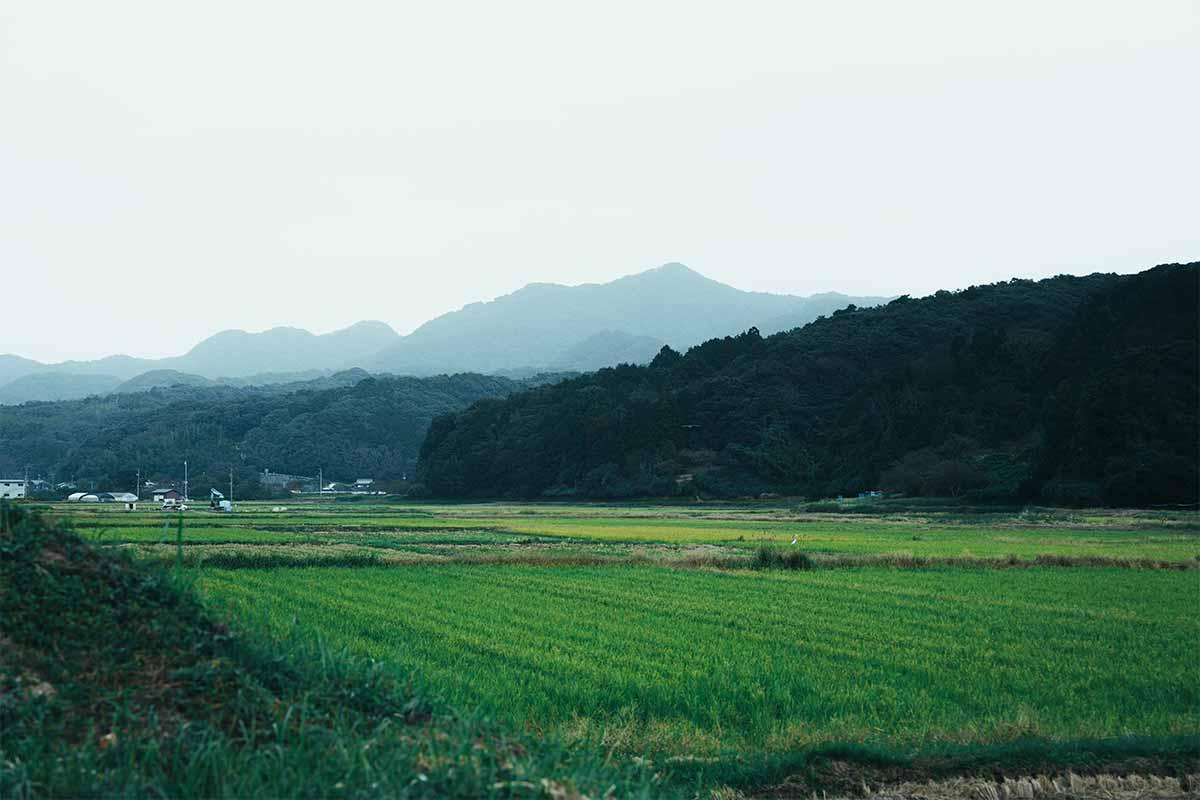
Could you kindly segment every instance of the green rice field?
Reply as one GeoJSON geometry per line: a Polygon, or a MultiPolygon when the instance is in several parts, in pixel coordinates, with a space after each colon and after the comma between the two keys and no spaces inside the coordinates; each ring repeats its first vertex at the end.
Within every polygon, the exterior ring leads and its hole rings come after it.
{"type": "Polygon", "coordinates": [[[780,756],[837,743],[904,750],[1025,742],[1195,741],[1200,733],[1200,515],[1190,511],[965,510],[890,506],[812,510],[780,503],[654,505],[300,503],[291,508],[243,502],[232,515],[189,510],[180,534],[177,513],[58,507],[87,538],[184,568],[208,603],[245,625],[280,636],[313,639],[397,666],[428,694],[538,733],[597,741],[624,753],[675,757],[780,756]]]}
{"type": "Polygon", "coordinates": [[[408,667],[458,704],[482,706],[523,724],[598,734],[610,742],[690,754],[711,754],[725,748],[782,750],[838,740],[918,745],[929,741],[990,742],[1028,734],[1059,739],[1186,733],[1200,730],[1200,666],[1195,659],[1200,626],[1196,608],[1196,572],[1120,570],[897,570],[870,568],[767,574],[686,570],[642,566],[548,568],[523,565],[450,565],[368,569],[214,570],[199,578],[203,593],[228,603],[238,615],[284,633],[295,621],[333,643],[408,667]]]}
{"type": "MultiPolygon", "coordinates": [[[[726,507],[585,506],[480,504],[451,506],[377,506],[366,509],[329,503],[318,506],[302,505],[276,514],[265,504],[244,504],[228,517],[201,511],[187,514],[184,544],[346,544],[389,549],[404,544],[517,544],[712,545],[733,550],[754,548],[764,544],[795,547],[810,553],[877,555],[905,555],[934,558],[1028,558],[1044,556],[1153,559],[1183,563],[1200,559],[1200,519],[1195,512],[1096,512],[1044,511],[966,515],[940,512],[807,513],[786,507],[726,507]]],[[[175,532],[162,512],[141,511],[130,514],[103,508],[67,508],[81,533],[116,544],[174,542],[175,532]]]]}

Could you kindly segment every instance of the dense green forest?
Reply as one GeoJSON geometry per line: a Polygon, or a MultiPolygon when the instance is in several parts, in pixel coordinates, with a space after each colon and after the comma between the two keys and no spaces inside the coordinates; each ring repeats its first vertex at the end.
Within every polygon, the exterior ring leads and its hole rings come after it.
{"type": "Polygon", "coordinates": [[[418,475],[432,495],[450,497],[596,498],[663,495],[740,496],[769,492],[820,497],[874,490],[983,499],[1034,499],[1070,503],[1148,504],[1197,502],[1200,399],[1198,364],[1200,264],[1162,266],[1134,276],[1062,276],[1042,281],[1016,280],[918,299],[901,297],[880,308],[844,310],[795,330],[763,338],[756,329],[693,347],[684,355],[665,347],[648,367],[621,366],[502,398],[487,399],[434,421],[422,449],[418,475]]]}
{"type": "Polygon", "coordinates": [[[189,460],[193,488],[226,487],[231,467],[235,472],[239,497],[262,495],[257,475],[261,470],[314,476],[321,467],[328,478],[343,480],[366,476],[387,480],[411,474],[428,424],[435,416],[464,408],[480,398],[500,396],[537,384],[538,378],[525,382],[472,374],[425,378],[369,377],[360,369],[316,384],[347,376],[353,384],[320,389],[288,387],[177,386],[138,393],[0,407],[0,474],[19,476],[28,465],[32,475],[77,481],[81,489],[132,490],[139,467],[145,478],[177,481],[182,478],[182,460],[189,460]]]}

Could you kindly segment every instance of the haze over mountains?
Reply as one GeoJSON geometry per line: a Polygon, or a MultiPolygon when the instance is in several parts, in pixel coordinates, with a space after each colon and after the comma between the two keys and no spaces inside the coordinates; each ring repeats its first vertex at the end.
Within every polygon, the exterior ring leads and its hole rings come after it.
{"type": "Polygon", "coordinates": [[[665,344],[682,349],[712,338],[756,327],[767,334],[799,326],[850,304],[875,306],[889,298],[823,294],[805,297],[743,291],[709,279],[681,264],[669,264],[607,283],[575,286],[536,283],[487,303],[475,303],[436,318],[381,351],[367,367],[405,374],[468,371],[488,372],[547,366],[589,370],[626,360],[647,361],[665,344]]]}
{"type": "Polygon", "coordinates": [[[114,392],[142,391],[161,386],[215,382],[234,385],[259,385],[313,380],[348,368],[418,376],[462,372],[531,374],[543,370],[590,370],[619,363],[646,363],[665,343],[681,350],[710,338],[757,327],[765,334],[796,327],[851,304],[868,307],[888,300],[881,297],[852,297],[831,292],[806,297],[742,291],[707,278],[680,264],[669,264],[607,283],[573,286],[533,283],[511,294],[436,317],[403,337],[384,322],[366,321],[320,336],[298,328],[280,327],[257,333],[229,329],[207,338],[183,355],[156,360],[116,355],[97,360],[45,364],[15,355],[0,355],[0,404],[69,399],[114,392]]]}
{"type": "MultiPolygon", "coordinates": [[[[754,330],[711,339],[684,352],[664,348],[647,365],[517,379],[468,373],[428,377],[373,376],[358,368],[310,381],[249,387],[151,374],[144,381],[187,383],[147,393],[135,380],[125,393],[62,402],[0,407],[0,472],[73,480],[108,488],[129,486],[139,468],[153,479],[174,479],[183,460],[215,486],[234,469],[239,485],[256,485],[261,471],[388,480],[417,477],[406,489],[444,498],[508,498],[749,497],[764,494],[818,498],[875,490],[980,501],[1096,505],[1196,504],[1199,480],[1195,455],[1200,401],[1200,264],[1170,264],[1129,276],[1106,274],[1003,282],[829,315],[804,327],[765,336],[754,330]]],[[[587,346],[630,348],[641,342],[636,334],[590,335],[587,346]]]]}

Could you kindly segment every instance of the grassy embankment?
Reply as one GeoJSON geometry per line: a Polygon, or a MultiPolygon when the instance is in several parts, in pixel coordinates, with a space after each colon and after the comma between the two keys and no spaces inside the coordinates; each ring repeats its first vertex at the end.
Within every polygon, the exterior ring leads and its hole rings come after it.
{"type": "Polygon", "coordinates": [[[160,570],[92,545],[27,513],[3,505],[0,515],[0,797],[322,797],[571,796],[576,792],[653,796],[671,792],[647,764],[612,759],[596,748],[572,747],[456,711],[430,698],[415,677],[387,664],[342,652],[334,653],[313,638],[270,639],[227,626],[198,603],[190,588],[160,570]]]}

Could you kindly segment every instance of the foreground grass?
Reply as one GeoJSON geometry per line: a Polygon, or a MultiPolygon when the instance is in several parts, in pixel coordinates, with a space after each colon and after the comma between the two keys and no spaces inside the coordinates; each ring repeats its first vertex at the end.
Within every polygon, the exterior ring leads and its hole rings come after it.
{"type": "Polygon", "coordinates": [[[604,795],[661,796],[677,792],[645,763],[614,759],[600,749],[563,744],[504,728],[477,716],[465,716],[427,697],[410,675],[377,661],[332,652],[310,639],[269,640],[231,630],[199,606],[188,588],[159,571],[100,550],[28,514],[0,505],[0,797],[563,797],[604,795]]]}
{"type": "MultiPolygon", "coordinates": [[[[1179,664],[1196,624],[1180,610],[1179,590],[1197,573],[1148,570],[819,570],[797,574],[700,571],[627,566],[538,568],[497,564],[342,569],[196,570],[190,579],[128,560],[128,548],[96,547],[40,520],[0,506],[0,797],[479,797],[733,796],[728,787],[780,796],[846,793],[908,781],[1045,774],[1187,774],[1197,765],[1195,674],[1179,664]],[[195,600],[193,579],[208,593],[208,609],[195,600]],[[1162,688],[1182,678],[1171,705],[1162,688]],[[242,608],[235,624],[223,611],[242,608]]],[[[297,516],[316,527],[299,536],[265,514],[188,515],[188,531],[215,533],[182,549],[203,552],[232,527],[293,537],[252,546],[326,564],[367,548],[323,536],[375,537],[387,553],[482,552],[521,535],[454,524],[428,527],[435,536],[479,536],[478,541],[392,539],[393,509],[333,527],[325,511],[297,516]]],[[[121,522],[161,539],[162,516],[101,513],[91,523],[121,522]]],[[[637,554],[646,547],[593,540],[586,547],[637,554]]]]}
{"type": "Polygon", "coordinates": [[[840,741],[887,747],[918,747],[941,743],[994,743],[1032,736],[1053,740],[1149,735],[1194,735],[1200,731],[1200,669],[1195,658],[1200,622],[1195,613],[1200,587],[1196,572],[1032,568],[1015,571],[939,568],[920,571],[862,568],[791,573],[714,572],[641,566],[545,567],[494,565],[203,571],[197,581],[204,594],[258,624],[282,634],[294,623],[361,654],[387,660],[424,675],[431,686],[454,702],[482,707],[546,734],[592,737],[626,749],[709,756],[730,750],[784,752],[840,741]]]}

